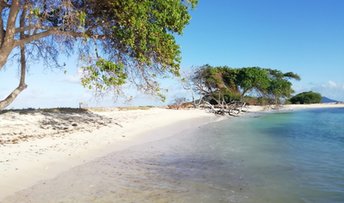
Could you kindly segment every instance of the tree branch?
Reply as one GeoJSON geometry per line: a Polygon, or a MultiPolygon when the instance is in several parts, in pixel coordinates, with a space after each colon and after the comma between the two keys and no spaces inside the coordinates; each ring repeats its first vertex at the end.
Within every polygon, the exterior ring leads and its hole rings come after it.
{"type": "Polygon", "coordinates": [[[15,33],[23,32],[32,30],[33,29],[39,29],[37,28],[45,29],[43,28],[39,25],[28,25],[30,26],[16,28],[15,31],[15,33]]]}
{"type": "Polygon", "coordinates": [[[15,42],[15,46],[21,46],[25,44],[29,43],[33,41],[38,40],[42,38],[46,37],[50,35],[58,34],[60,32],[56,29],[52,29],[42,32],[40,32],[40,33],[29,36],[23,39],[21,39],[15,42]]]}
{"type": "MultiPolygon", "coordinates": [[[[77,38],[85,38],[88,36],[84,33],[75,32],[63,31],[62,31],[57,28],[51,28],[47,30],[30,36],[28,36],[24,39],[21,39],[15,42],[15,47],[18,46],[29,43],[33,41],[38,40],[42,38],[46,37],[50,35],[62,35],[69,36],[77,38]]],[[[105,36],[103,35],[95,35],[97,36],[93,36],[92,39],[104,39],[105,36]]],[[[42,26],[41,28],[43,28],[42,26]]]]}
{"type": "Polygon", "coordinates": [[[6,31],[6,35],[4,41],[8,41],[9,42],[13,40],[14,40],[15,29],[15,25],[18,13],[19,13],[20,7],[19,0],[12,0],[12,3],[10,7],[10,12],[7,21],[6,31]]]}
{"type": "Polygon", "coordinates": [[[0,47],[1,49],[4,40],[5,34],[3,21],[2,14],[3,9],[5,8],[1,2],[0,7],[0,47]]]}
{"type": "MultiPolygon", "coordinates": [[[[26,72],[26,57],[25,48],[25,44],[20,46],[20,56],[21,74],[19,86],[26,86],[25,82],[26,72]]],[[[19,21],[20,27],[24,27],[25,26],[26,8],[24,8],[21,14],[20,19],[20,23],[19,21]]],[[[20,39],[25,39],[25,31],[21,31],[20,34],[20,39]]]]}
{"type": "MultiPolygon", "coordinates": [[[[25,84],[26,72],[26,61],[25,44],[24,44],[20,46],[20,78],[19,83],[16,89],[13,90],[4,100],[0,100],[0,109],[4,109],[5,108],[13,102],[21,92],[27,88],[27,85],[25,84]]],[[[25,26],[25,13],[26,9],[24,9],[20,17],[20,26],[23,27],[25,26]]],[[[23,30],[20,34],[20,39],[25,39],[25,34],[23,30]]]]}

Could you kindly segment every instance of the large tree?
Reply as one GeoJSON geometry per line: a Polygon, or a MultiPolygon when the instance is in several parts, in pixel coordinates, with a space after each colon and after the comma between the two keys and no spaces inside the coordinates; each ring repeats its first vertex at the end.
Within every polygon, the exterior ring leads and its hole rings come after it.
{"type": "Polygon", "coordinates": [[[286,99],[291,97],[292,93],[294,93],[294,91],[292,88],[292,84],[290,80],[301,80],[300,76],[292,72],[282,73],[284,72],[278,71],[280,70],[269,69],[270,77],[270,82],[268,87],[265,92],[267,97],[271,100],[273,100],[275,104],[277,104],[281,103],[281,99],[286,99]]]}
{"type": "Polygon", "coordinates": [[[25,80],[26,67],[29,60],[43,60],[47,67],[61,67],[58,56],[62,53],[67,55],[77,52],[84,63],[82,83],[86,87],[100,91],[113,90],[119,94],[120,86],[128,81],[134,83],[139,89],[152,94],[159,94],[159,88],[156,77],[168,74],[179,76],[180,50],[174,39],[175,34],[181,34],[185,26],[190,21],[189,9],[197,4],[197,0],[55,0],[0,0],[0,70],[3,69],[11,56],[20,58],[21,75],[18,87],[0,102],[0,109],[6,108],[26,87],[25,80]]]}
{"type": "Polygon", "coordinates": [[[255,94],[263,98],[274,101],[275,104],[279,104],[281,99],[289,98],[293,92],[291,79],[301,80],[297,74],[290,72],[284,73],[278,70],[256,67],[232,68],[226,66],[214,67],[209,65],[205,65],[196,70],[192,78],[194,90],[203,97],[202,98],[215,100],[217,104],[223,101],[228,102],[239,101],[244,102],[244,98],[249,94],[255,94]]]}
{"type": "Polygon", "coordinates": [[[237,98],[240,97],[240,92],[237,84],[237,80],[238,70],[226,66],[220,67],[213,67],[209,65],[203,65],[196,70],[191,78],[192,84],[194,91],[200,95],[205,99],[210,100],[215,100],[215,103],[220,103],[224,101],[228,103],[237,98]]]}
{"type": "Polygon", "coordinates": [[[237,78],[236,83],[241,91],[241,100],[243,100],[244,96],[249,92],[251,91],[262,92],[269,86],[269,70],[258,67],[247,67],[239,69],[237,78]]]}

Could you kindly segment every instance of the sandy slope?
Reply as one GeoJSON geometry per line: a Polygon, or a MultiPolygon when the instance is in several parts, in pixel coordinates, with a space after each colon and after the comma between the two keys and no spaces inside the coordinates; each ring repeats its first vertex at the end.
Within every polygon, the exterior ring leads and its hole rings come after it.
{"type": "Polygon", "coordinates": [[[131,146],[145,143],[160,139],[181,132],[186,129],[217,120],[222,118],[213,115],[201,110],[170,110],[158,108],[153,108],[148,110],[138,110],[122,111],[114,109],[84,111],[72,109],[52,110],[18,111],[11,111],[0,114],[0,187],[0,199],[14,192],[30,186],[40,180],[51,178],[64,171],[81,164],[115,151],[121,150],[131,146]],[[149,133],[149,130],[161,128],[164,131],[157,136],[156,133],[149,133]]]}

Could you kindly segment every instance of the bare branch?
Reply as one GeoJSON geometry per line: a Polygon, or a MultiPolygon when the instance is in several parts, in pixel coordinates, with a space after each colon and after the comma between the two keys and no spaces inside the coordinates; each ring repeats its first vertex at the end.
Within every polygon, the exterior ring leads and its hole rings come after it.
{"type": "Polygon", "coordinates": [[[45,37],[49,36],[50,35],[57,34],[60,32],[56,29],[52,29],[42,32],[39,33],[34,35],[29,36],[23,39],[21,39],[17,41],[16,40],[15,46],[21,46],[27,43],[29,43],[33,41],[38,40],[45,37]]]}
{"type": "Polygon", "coordinates": [[[24,27],[20,27],[15,29],[15,33],[23,32],[28,31],[35,29],[45,29],[45,28],[38,24],[39,25],[31,25],[24,27]]]}
{"type": "MultiPolygon", "coordinates": [[[[45,31],[35,34],[32,35],[20,40],[16,41],[15,46],[19,46],[23,44],[29,43],[33,41],[38,40],[42,38],[46,37],[50,35],[59,35],[70,36],[76,38],[87,38],[87,35],[84,33],[74,32],[66,31],[62,31],[57,28],[50,28],[45,31]]],[[[102,39],[105,37],[102,35],[96,35],[98,36],[93,36],[90,38],[95,39],[102,39]]],[[[45,27],[40,27],[43,28],[47,28],[45,27]]]]}
{"type": "Polygon", "coordinates": [[[7,21],[6,31],[6,35],[4,41],[10,41],[14,40],[15,28],[15,24],[20,8],[19,0],[12,0],[12,3],[10,7],[10,12],[7,21]]]}

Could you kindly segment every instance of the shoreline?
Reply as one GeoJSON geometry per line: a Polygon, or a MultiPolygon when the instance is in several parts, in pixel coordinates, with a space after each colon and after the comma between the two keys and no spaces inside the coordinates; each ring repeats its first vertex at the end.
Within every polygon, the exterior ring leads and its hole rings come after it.
{"type": "MultiPolygon", "coordinates": [[[[59,128],[56,123],[39,126],[46,135],[40,135],[41,131],[35,128],[37,124],[42,124],[42,120],[47,119],[53,119],[48,116],[54,116],[62,112],[54,112],[47,116],[44,112],[35,112],[29,115],[11,111],[0,114],[0,126],[3,131],[0,138],[3,138],[6,131],[6,124],[9,131],[15,130],[22,127],[24,132],[29,132],[26,128],[33,128],[33,132],[41,136],[25,138],[28,140],[19,140],[18,143],[0,145],[0,180],[1,178],[0,186],[1,190],[0,197],[0,201],[6,197],[16,192],[29,187],[41,181],[53,178],[65,171],[107,155],[111,153],[122,151],[133,146],[142,145],[179,134],[186,130],[195,129],[206,124],[226,119],[231,117],[214,115],[203,110],[192,109],[188,110],[171,110],[160,108],[151,108],[144,110],[129,110],[125,111],[116,109],[89,110],[87,114],[81,114],[81,117],[86,117],[86,120],[80,120],[73,112],[69,115],[68,112],[63,112],[69,116],[74,117],[69,124],[79,128],[73,131],[68,129],[62,132],[61,136],[54,135],[54,130],[45,128],[50,125],[55,127],[55,131],[59,134],[60,128],[64,129],[64,126],[59,128]],[[86,122],[85,127],[81,122],[86,122]],[[12,129],[7,126],[13,126],[12,129]],[[23,125],[26,121],[27,125],[23,125]],[[10,122],[15,122],[10,125],[10,122]],[[99,120],[103,121],[98,123],[99,120]]],[[[248,106],[248,113],[276,112],[323,108],[344,108],[344,104],[317,104],[315,105],[287,105],[280,109],[267,109],[261,106],[248,106]]],[[[55,122],[60,122],[66,118],[60,119],[55,122]]],[[[21,133],[15,132],[14,136],[21,133]]]]}
{"type": "MultiPolygon", "coordinates": [[[[0,201],[10,195],[16,192],[29,187],[43,180],[50,179],[65,171],[104,156],[108,154],[124,150],[130,147],[156,141],[180,133],[185,130],[195,128],[205,124],[222,120],[226,118],[213,115],[202,110],[172,110],[157,108],[153,108],[148,110],[136,110],[122,111],[114,110],[94,113],[112,118],[122,119],[122,122],[113,122],[107,126],[102,126],[98,129],[92,130],[89,132],[79,132],[81,131],[69,132],[63,136],[57,137],[50,135],[44,137],[20,142],[16,144],[10,144],[0,145],[0,180],[1,178],[0,186],[1,190],[0,197],[0,201]]],[[[12,120],[16,118],[16,115],[11,115],[12,120]]],[[[31,117],[36,117],[39,115],[31,115],[31,117]]]]}
{"type": "Polygon", "coordinates": [[[277,108],[273,105],[267,106],[255,106],[257,105],[248,106],[249,110],[247,111],[251,113],[264,112],[282,112],[295,111],[311,109],[317,109],[336,108],[344,108],[344,103],[329,103],[325,104],[291,104],[283,105],[277,108]]]}

